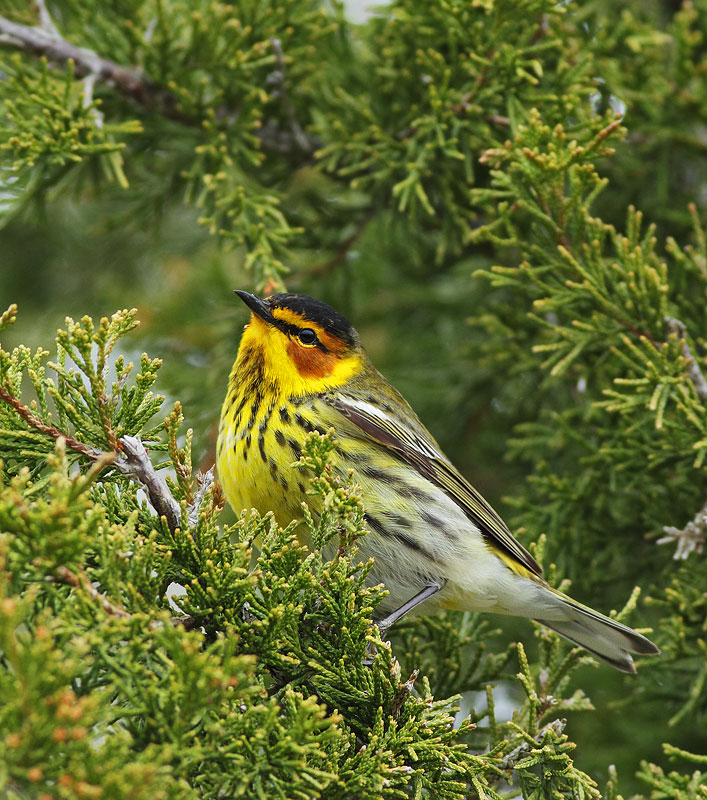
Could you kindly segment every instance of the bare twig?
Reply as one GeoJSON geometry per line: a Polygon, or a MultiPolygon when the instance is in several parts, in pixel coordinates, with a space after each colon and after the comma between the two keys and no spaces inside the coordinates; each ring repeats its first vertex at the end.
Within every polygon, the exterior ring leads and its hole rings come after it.
{"type": "MultiPolygon", "coordinates": [[[[527,741],[523,741],[520,745],[507,754],[500,765],[500,769],[507,770],[513,769],[516,763],[527,755],[531,750],[532,745],[527,741]]],[[[534,738],[534,741],[540,744],[549,730],[552,729],[557,737],[562,734],[566,725],[566,719],[562,718],[558,718],[550,722],[539,731],[534,738]]]]}
{"type": "Polygon", "coordinates": [[[77,573],[73,572],[66,567],[62,566],[56,570],[56,578],[62,582],[67,584],[75,588],[81,588],[94,600],[100,603],[105,612],[112,616],[123,618],[129,618],[131,615],[123,609],[112,603],[96,589],[82,570],[77,573]]]}
{"type": "Polygon", "coordinates": [[[71,449],[95,461],[105,453],[89,446],[70,435],[61,431],[55,427],[45,423],[16,397],[0,384],[0,399],[9,405],[33,428],[41,433],[51,436],[56,440],[63,438],[71,449]]]}
{"type": "Polygon", "coordinates": [[[176,616],[171,619],[173,627],[181,627],[187,631],[191,631],[201,627],[202,621],[190,616],[176,616]]]}
{"type": "Polygon", "coordinates": [[[510,118],[508,117],[496,114],[485,115],[484,119],[491,124],[503,127],[510,127],[510,118]]]}
{"type": "MultiPolygon", "coordinates": [[[[56,570],[56,575],[47,579],[55,582],[59,581],[75,588],[84,590],[91,599],[99,603],[105,612],[111,616],[126,619],[133,615],[112,602],[95,587],[83,571],[74,572],[66,567],[62,566],[56,570]]],[[[181,627],[188,631],[194,630],[200,626],[200,622],[193,617],[182,615],[171,617],[171,624],[175,627],[181,627]]],[[[150,629],[158,629],[163,623],[159,620],[154,620],[150,625],[150,629]]]]}
{"type": "MultiPolygon", "coordinates": [[[[37,26],[27,26],[0,16],[0,44],[45,57],[55,63],[64,64],[72,60],[77,77],[93,77],[86,92],[93,90],[93,84],[98,81],[110,84],[121,94],[134,100],[150,111],[156,111],[167,118],[190,126],[201,125],[201,120],[187,115],[178,108],[174,93],[149,78],[142,70],[121,65],[109,59],[104,58],[92,50],[75,46],[61,37],[55,27],[51,33],[45,25],[40,9],[41,24],[37,26]]],[[[282,88],[280,94],[292,131],[281,130],[273,121],[266,121],[256,134],[265,150],[287,153],[296,149],[308,154],[313,153],[321,145],[317,138],[308,136],[299,125],[294,117],[294,108],[282,88]]],[[[237,117],[238,109],[221,108],[215,113],[218,119],[237,117]]],[[[281,67],[278,71],[280,85],[284,77],[281,67]]],[[[149,39],[150,29],[149,25],[145,35],[149,39]]]]}
{"type": "Polygon", "coordinates": [[[665,526],[663,530],[666,536],[657,540],[657,544],[677,544],[673,558],[677,560],[685,560],[693,551],[701,555],[703,550],[707,528],[707,502],[700,510],[691,521],[687,523],[682,530],[672,526],[665,526]]]}
{"type": "Polygon", "coordinates": [[[181,511],[180,507],[172,495],[164,479],[156,471],[141,440],[137,437],[125,436],[120,439],[119,445],[125,454],[125,459],[117,458],[112,466],[118,470],[127,477],[137,479],[145,487],[151,504],[159,516],[164,516],[170,529],[174,531],[181,526],[181,511]]]}
{"type": "Polygon", "coordinates": [[[707,383],[687,343],[687,333],[686,326],[679,320],[673,317],[665,316],[664,321],[669,333],[675,333],[679,338],[683,340],[683,355],[688,362],[687,372],[695,388],[699,398],[704,402],[707,402],[707,383]]]}
{"type": "Polygon", "coordinates": [[[391,706],[391,716],[397,720],[403,705],[408,696],[413,693],[415,682],[419,674],[419,669],[415,669],[404,683],[400,684],[394,695],[391,706]]]}
{"type": "Polygon", "coordinates": [[[0,16],[0,33],[5,36],[4,42],[26,51],[46,57],[50,60],[63,64],[73,61],[76,74],[80,77],[94,75],[99,79],[113,84],[120,93],[133,98],[149,108],[158,108],[164,112],[170,110],[174,112],[174,99],[170,92],[154,83],[138,70],[122,66],[111,60],[102,58],[92,50],[75,46],[61,37],[56,30],[48,31],[43,24],[39,26],[27,26],[0,16]]]}
{"type": "Polygon", "coordinates": [[[188,522],[191,527],[195,526],[198,522],[199,513],[204,500],[207,493],[213,484],[215,479],[214,474],[214,467],[211,467],[206,474],[197,477],[199,484],[193,503],[188,510],[188,522]]]}
{"type": "Polygon", "coordinates": [[[61,37],[59,32],[53,21],[53,20],[44,0],[35,0],[35,4],[38,12],[41,28],[45,30],[48,35],[56,39],[60,39],[61,37]]]}
{"type": "Polygon", "coordinates": [[[280,40],[274,37],[270,37],[270,42],[278,63],[279,69],[271,74],[268,80],[277,86],[277,91],[291,131],[295,142],[303,152],[310,153],[315,149],[311,141],[299,124],[294,107],[285,84],[286,63],[280,40]]]}

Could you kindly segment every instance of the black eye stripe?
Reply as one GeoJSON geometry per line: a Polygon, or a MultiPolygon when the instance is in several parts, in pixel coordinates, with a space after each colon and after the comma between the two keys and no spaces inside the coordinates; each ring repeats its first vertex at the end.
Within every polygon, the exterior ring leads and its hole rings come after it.
{"type": "Polygon", "coordinates": [[[327,354],[329,352],[328,348],[318,339],[316,332],[311,329],[306,327],[302,328],[289,322],[275,318],[274,325],[276,327],[288,336],[299,339],[300,335],[303,330],[310,330],[315,337],[311,344],[315,344],[315,346],[327,354]]]}

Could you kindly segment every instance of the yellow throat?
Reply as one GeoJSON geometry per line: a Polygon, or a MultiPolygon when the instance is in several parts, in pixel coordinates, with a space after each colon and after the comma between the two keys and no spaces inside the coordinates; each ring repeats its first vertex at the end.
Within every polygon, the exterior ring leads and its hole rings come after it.
{"type": "Polygon", "coordinates": [[[234,509],[255,508],[262,513],[271,509],[282,525],[301,514],[300,503],[303,490],[300,471],[294,467],[308,432],[319,427],[307,407],[307,399],[345,384],[362,371],[365,365],[363,353],[356,340],[352,343],[332,334],[301,312],[273,304],[262,310],[257,305],[242,335],[236,360],[230,373],[226,398],[222,407],[217,448],[217,470],[226,495],[234,509]],[[313,335],[316,345],[302,340],[313,335]]]}

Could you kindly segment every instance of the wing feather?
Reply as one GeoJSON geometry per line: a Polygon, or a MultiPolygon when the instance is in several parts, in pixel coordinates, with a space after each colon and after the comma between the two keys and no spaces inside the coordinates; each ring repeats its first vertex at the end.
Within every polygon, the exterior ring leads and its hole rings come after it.
{"type": "Polygon", "coordinates": [[[325,401],[341,413],[369,437],[398,454],[407,463],[412,466],[424,477],[443,491],[463,510],[466,515],[480,530],[489,543],[500,549],[512,559],[538,577],[542,576],[542,568],[530,554],[513,536],[501,518],[482,496],[455,468],[425,431],[416,431],[372,404],[359,399],[339,394],[325,397],[325,401]]]}

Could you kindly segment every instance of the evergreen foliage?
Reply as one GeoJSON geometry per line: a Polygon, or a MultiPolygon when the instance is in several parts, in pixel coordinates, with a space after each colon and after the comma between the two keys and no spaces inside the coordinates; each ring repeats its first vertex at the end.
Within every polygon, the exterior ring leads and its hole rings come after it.
{"type": "Polygon", "coordinates": [[[707,798],[707,563],[705,556],[707,441],[707,237],[704,231],[707,4],[528,1],[395,0],[360,25],[350,24],[339,4],[300,0],[222,3],[172,0],[0,2],[0,198],[3,294],[10,305],[0,322],[0,791],[7,797],[526,798],[620,798],[619,790],[653,798],[707,798]],[[398,384],[460,466],[522,535],[555,584],[636,625],[652,621],[662,656],[641,662],[633,680],[586,669],[591,659],[542,628],[468,613],[401,622],[384,643],[370,621],[381,594],[354,560],[366,499],[327,469],[334,433],[312,437],[299,464],[311,494],[324,498],[325,514],[302,513],[318,551],[301,548],[294,531],[248,511],[232,519],[208,468],[213,429],[236,337],[225,293],[238,285],[269,292],[285,285],[332,302],[356,323],[377,364],[398,384]],[[46,304],[50,296],[70,314],[50,350],[46,304]],[[141,307],[104,317],[106,310],[127,304],[141,307]]]}

